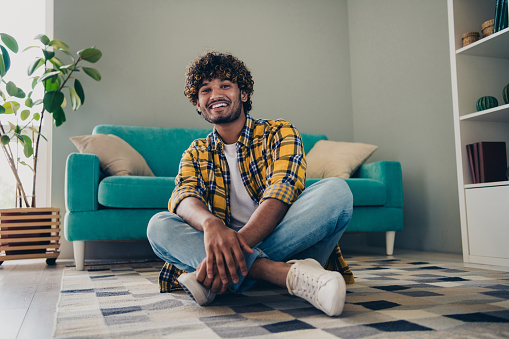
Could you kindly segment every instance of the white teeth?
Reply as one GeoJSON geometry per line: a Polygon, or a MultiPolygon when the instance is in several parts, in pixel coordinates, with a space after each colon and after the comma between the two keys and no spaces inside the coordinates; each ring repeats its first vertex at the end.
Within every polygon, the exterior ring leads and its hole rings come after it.
{"type": "Polygon", "coordinates": [[[220,107],[224,107],[228,105],[225,103],[218,103],[220,104],[216,104],[211,107],[214,109],[220,107]]]}

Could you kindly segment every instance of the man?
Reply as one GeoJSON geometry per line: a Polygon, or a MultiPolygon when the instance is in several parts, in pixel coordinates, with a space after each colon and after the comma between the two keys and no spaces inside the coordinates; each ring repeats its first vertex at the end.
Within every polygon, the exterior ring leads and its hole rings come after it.
{"type": "Polygon", "coordinates": [[[255,120],[249,116],[254,81],[244,63],[232,55],[212,52],[206,54],[192,63],[186,73],[185,94],[203,118],[215,126],[208,138],[195,140],[183,155],[174,189],[169,204],[169,211],[156,214],[149,223],[148,238],[156,254],[168,263],[180,269],[178,283],[200,306],[213,302],[217,293],[224,293],[227,289],[240,293],[252,287],[257,280],[264,280],[289,289],[289,293],[303,298],[330,316],[338,315],[342,312],[346,290],[345,281],[340,273],[328,271],[323,268],[349,222],[352,212],[352,195],[346,183],[338,178],[324,179],[304,190],[306,163],[300,134],[291,124],[283,120],[255,120]]]}

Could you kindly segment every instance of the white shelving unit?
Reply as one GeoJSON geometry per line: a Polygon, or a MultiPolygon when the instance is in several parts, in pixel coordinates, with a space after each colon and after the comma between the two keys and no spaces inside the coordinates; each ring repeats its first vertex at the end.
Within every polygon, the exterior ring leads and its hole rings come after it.
{"type": "Polygon", "coordinates": [[[509,266],[509,181],[473,184],[466,149],[467,144],[483,141],[505,141],[509,149],[509,104],[503,103],[502,90],[509,82],[509,28],[491,35],[467,46],[463,47],[461,37],[463,33],[476,31],[481,33],[481,23],[494,18],[496,0],[448,0],[449,29],[452,87],[456,152],[463,252],[464,261],[470,263],[509,266]],[[475,102],[482,96],[495,96],[500,106],[492,109],[476,112],[475,102]]]}

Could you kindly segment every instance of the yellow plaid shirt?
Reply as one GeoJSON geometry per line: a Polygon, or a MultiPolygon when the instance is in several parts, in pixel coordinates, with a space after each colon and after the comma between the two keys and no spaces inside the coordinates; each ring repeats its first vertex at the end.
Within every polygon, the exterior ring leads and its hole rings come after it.
{"type": "MultiPolygon", "coordinates": [[[[293,203],[304,190],[305,182],[306,161],[301,136],[294,126],[283,120],[254,120],[247,114],[246,123],[236,144],[238,165],[245,188],[252,199],[259,204],[265,200],[271,198],[277,199],[289,205],[293,203]]],[[[196,197],[206,204],[211,212],[228,226],[230,222],[230,173],[224,152],[224,144],[215,129],[207,138],[195,140],[183,154],[178,173],[175,181],[176,185],[169,202],[169,211],[175,213],[178,205],[182,200],[188,197],[196,197]]],[[[165,263],[159,279],[161,292],[167,292],[179,287],[176,279],[182,272],[169,263],[165,263]]],[[[344,261],[338,246],[329,259],[328,268],[342,272],[347,282],[353,282],[353,275],[344,261]]]]}

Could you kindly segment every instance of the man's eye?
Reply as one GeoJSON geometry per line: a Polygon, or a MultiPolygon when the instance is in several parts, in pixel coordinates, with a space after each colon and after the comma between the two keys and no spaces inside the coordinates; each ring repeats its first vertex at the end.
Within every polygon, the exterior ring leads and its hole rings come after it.
{"type": "Polygon", "coordinates": [[[210,91],[210,89],[203,89],[202,88],[201,93],[206,93],[210,91]]]}

